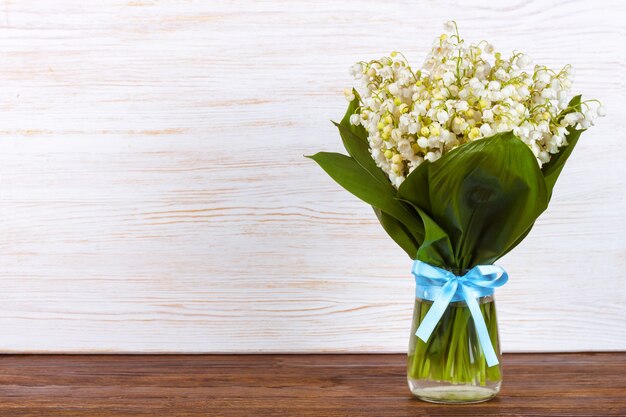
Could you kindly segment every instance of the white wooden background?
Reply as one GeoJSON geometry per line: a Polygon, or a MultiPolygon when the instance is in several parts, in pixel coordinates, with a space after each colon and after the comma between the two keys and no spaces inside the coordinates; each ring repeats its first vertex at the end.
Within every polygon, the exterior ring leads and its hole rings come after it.
{"type": "Polygon", "coordinates": [[[412,309],[413,287],[409,259],[383,232],[370,209],[334,184],[314,163],[301,157],[319,150],[340,150],[340,139],[328,119],[339,119],[346,106],[341,89],[352,84],[346,68],[356,60],[372,58],[398,48],[418,64],[446,20],[456,18],[467,40],[489,39],[501,50],[522,49],[537,61],[558,67],[570,62],[577,68],[576,90],[603,101],[610,114],[584,136],[558,184],[552,205],[523,244],[499,263],[510,271],[511,281],[496,294],[505,351],[626,350],[626,133],[626,29],[626,2],[620,1],[499,0],[395,1],[362,0],[320,1],[77,1],[19,0],[0,3],[0,352],[217,352],[406,351],[412,309]]]}

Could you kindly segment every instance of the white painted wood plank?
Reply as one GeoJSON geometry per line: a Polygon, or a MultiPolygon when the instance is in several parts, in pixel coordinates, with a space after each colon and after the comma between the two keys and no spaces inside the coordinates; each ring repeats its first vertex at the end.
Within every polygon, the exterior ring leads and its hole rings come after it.
{"type": "Polygon", "coordinates": [[[346,69],[354,61],[402,49],[412,62],[420,62],[444,21],[455,17],[467,39],[489,38],[502,50],[519,49],[554,67],[570,63],[577,67],[576,89],[603,100],[610,115],[585,134],[558,185],[551,206],[524,243],[499,263],[510,272],[511,280],[497,295],[505,351],[626,350],[625,306],[626,234],[626,168],[622,132],[626,127],[624,70],[626,5],[622,2],[554,1],[341,1],[61,1],[4,2],[0,8],[0,330],[0,352],[240,352],[405,351],[408,339],[413,289],[409,260],[382,231],[370,209],[337,186],[302,154],[340,149],[340,139],[328,119],[338,119],[345,109],[341,89],[352,84],[346,69]]]}

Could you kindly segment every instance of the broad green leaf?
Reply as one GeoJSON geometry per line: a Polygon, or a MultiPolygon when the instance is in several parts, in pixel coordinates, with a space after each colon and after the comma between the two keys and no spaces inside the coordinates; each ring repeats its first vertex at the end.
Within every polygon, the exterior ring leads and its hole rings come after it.
{"type": "Polygon", "coordinates": [[[425,229],[425,237],[417,252],[417,257],[415,258],[434,266],[445,268],[455,265],[454,253],[449,236],[426,212],[416,207],[416,209],[420,215],[425,229]]]}
{"type": "Polygon", "coordinates": [[[416,168],[399,187],[398,194],[399,198],[411,204],[419,213],[424,224],[425,232],[425,237],[423,242],[418,251],[417,258],[432,265],[447,268],[455,264],[454,253],[449,236],[427,213],[432,213],[430,204],[428,175],[430,162],[425,161],[416,168]]]}
{"type": "Polygon", "coordinates": [[[344,146],[352,158],[376,180],[384,186],[395,192],[395,190],[392,185],[387,176],[376,164],[370,153],[369,146],[367,140],[364,141],[359,138],[348,128],[341,124],[337,124],[333,122],[339,130],[344,146]]]}
{"type": "Polygon", "coordinates": [[[416,168],[413,171],[400,186],[398,190],[398,198],[408,202],[415,207],[430,213],[431,209],[429,193],[429,166],[432,164],[428,161],[424,161],[416,168]]]}
{"type": "MultiPolygon", "coordinates": [[[[358,93],[354,90],[355,99],[350,103],[341,123],[332,123],[338,128],[345,148],[351,157],[378,182],[388,190],[389,194],[397,194],[396,190],[392,185],[387,176],[376,164],[371,155],[366,130],[361,126],[355,126],[350,123],[350,116],[357,113],[360,103],[358,93]]],[[[410,236],[410,241],[415,243],[417,239],[422,239],[423,227],[416,230],[409,230],[406,225],[393,223],[400,223],[392,217],[383,213],[383,215],[378,215],[379,210],[375,208],[374,209],[381,224],[388,233],[407,253],[411,252],[410,256],[414,257],[418,249],[409,247],[409,242],[404,238],[403,234],[408,232],[410,236]]],[[[412,213],[412,217],[419,221],[419,217],[416,213],[412,213]]],[[[406,207],[411,211],[411,207],[406,207]]]]}
{"type": "Polygon", "coordinates": [[[353,94],[355,95],[355,99],[349,103],[346,113],[340,123],[332,122],[338,128],[345,148],[349,155],[353,157],[358,163],[376,179],[383,184],[393,187],[388,179],[387,175],[377,166],[371,155],[369,145],[367,138],[367,131],[361,125],[355,126],[350,123],[350,117],[354,114],[358,114],[360,100],[357,92],[353,89],[353,94]]]}
{"type": "Polygon", "coordinates": [[[400,186],[399,198],[410,201],[428,215],[433,224],[425,222],[426,240],[429,235],[429,226],[435,228],[435,234],[442,242],[441,231],[449,238],[452,253],[441,253],[446,247],[441,245],[431,251],[423,244],[418,253],[418,258],[425,261],[439,259],[446,262],[447,267],[457,269],[467,269],[479,264],[491,264],[528,231],[538,216],[547,206],[547,193],[544,179],[533,154],[525,144],[511,133],[507,132],[466,144],[446,154],[440,159],[426,167],[427,173],[417,169],[408,176],[406,187],[400,186]]]}
{"type": "Polygon", "coordinates": [[[377,181],[353,159],[347,156],[336,153],[321,152],[309,157],[317,162],[323,170],[340,185],[355,196],[397,219],[408,229],[418,242],[422,241],[424,231],[423,226],[419,219],[415,216],[415,212],[411,210],[403,203],[396,199],[396,193],[393,188],[390,189],[377,181]]]}
{"type": "Polygon", "coordinates": [[[419,243],[415,241],[415,240],[411,234],[401,222],[389,215],[374,207],[374,211],[380,223],[388,234],[407,254],[411,259],[415,259],[419,247],[419,243]]]}

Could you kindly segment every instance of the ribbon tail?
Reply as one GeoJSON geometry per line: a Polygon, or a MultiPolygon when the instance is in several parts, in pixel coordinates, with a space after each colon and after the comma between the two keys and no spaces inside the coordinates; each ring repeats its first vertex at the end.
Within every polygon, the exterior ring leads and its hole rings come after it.
{"type": "Polygon", "coordinates": [[[471,315],[473,319],[479,340],[488,365],[489,367],[497,365],[499,362],[490,338],[488,330],[483,316],[477,301],[469,291],[461,284],[466,303],[470,310],[471,315]]]}
{"type": "Polygon", "coordinates": [[[427,342],[438,322],[439,322],[456,291],[458,284],[456,280],[451,280],[443,286],[441,294],[437,297],[419,326],[416,332],[416,336],[423,341],[427,342]]]}

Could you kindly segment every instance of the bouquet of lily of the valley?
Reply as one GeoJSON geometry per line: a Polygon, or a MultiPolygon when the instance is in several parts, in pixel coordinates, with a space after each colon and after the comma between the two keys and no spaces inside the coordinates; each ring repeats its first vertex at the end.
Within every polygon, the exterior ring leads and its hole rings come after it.
{"type": "Polygon", "coordinates": [[[447,33],[438,37],[422,68],[411,68],[403,54],[396,52],[380,59],[356,64],[350,69],[360,85],[345,91],[349,104],[346,115],[337,125],[347,154],[321,152],[311,157],[339,184],[372,207],[385,231],[412,259],[417,291],[407,370],[410,389],[421,399],[438,402],[475,402],[491,398],[500,390],[501,374],[495,305],[493,301],[494,288],[507,282],[507,273],[493,263],[518,245],[530,231],[539,215],[547,208],[557,179],[583,131],[592,125],[595,117],[606,112],[597,100],[582,101],[580,96],[570,97],[572,67],[566,66],[558,72],[540,64],[530,68],[530,59],[519,51],[505,57],[486,41],[469,44],[459,37],[455,22],[448,22],[447,33]]]}

